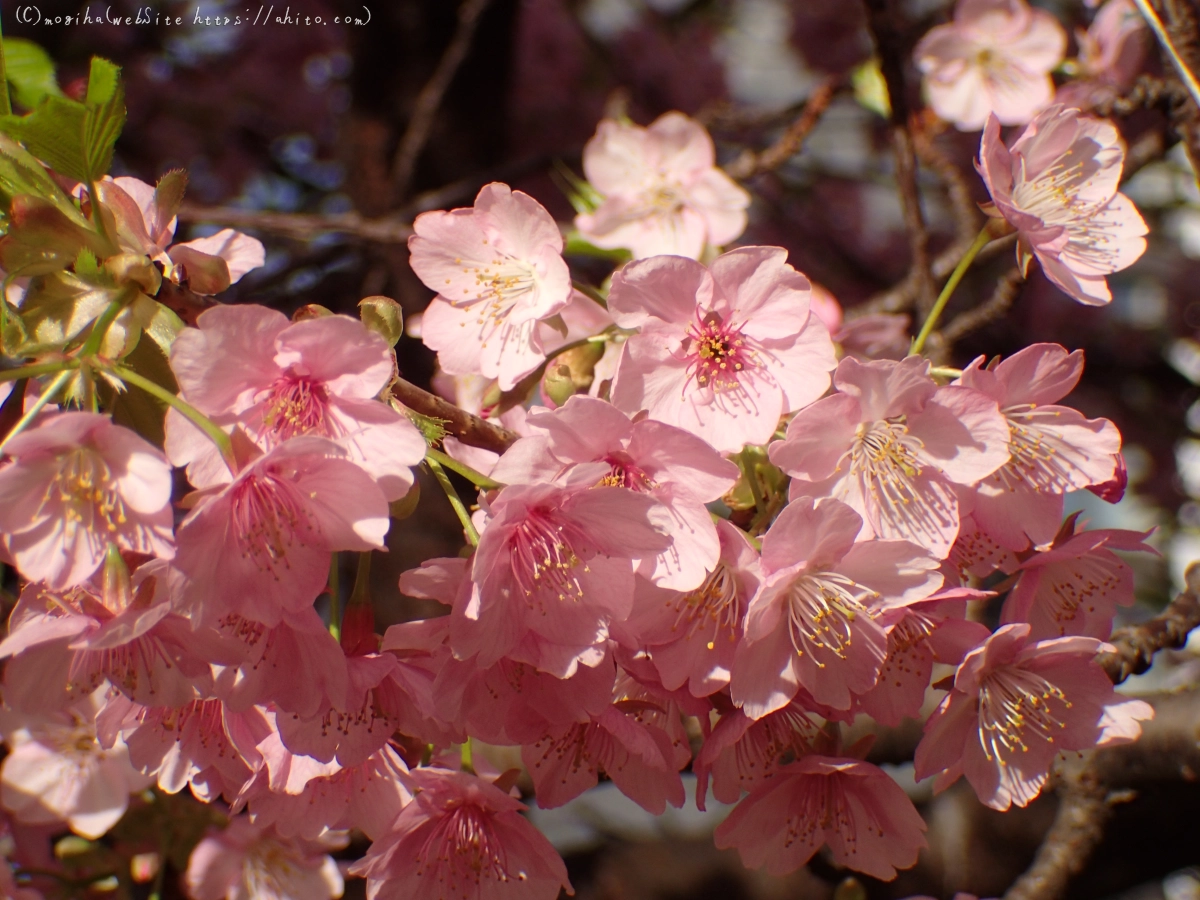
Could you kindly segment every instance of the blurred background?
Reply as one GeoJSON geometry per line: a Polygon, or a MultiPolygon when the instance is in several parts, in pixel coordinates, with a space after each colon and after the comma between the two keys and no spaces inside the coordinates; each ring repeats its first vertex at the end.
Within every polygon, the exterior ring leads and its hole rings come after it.
{"type": "MultiPolygon", "coordinates": [[[[564,223],[574,214],[564,192],[563,168],[579,173],[581,149],[604,114],[625,113],[641,125],[674,108],[701,119],[713,133],[721,163],[769,146],[823,84],[837,88],[833,100],[797,156],[746,183],[754,198],[744,242],[784,245],[794,266],[828,289],[846,308],[890,308],[885,292],[908,274],[909,248],[878,91],[863,68],[874,52],[860,0],[444,0],[296,0],[283,6],[296,24],[204,25],[204,17],[254,17],[258,0],[183,2],[41,0],[39,24],[19,22],[5,3],[4,33],[36,40],[59,62],[59,81],[69,93],[81,86],[91,54],[103,55],[124,66],[129,117],[112,172],[152,181],[175,166],[190,173],[185,240],[232,224],[263,239],[268,261],[222,298],[263,303],[289,313],[308,303],[351,314],[362,296],[386,293],[417,314],[432,296],[407,267],[406,226],[422,210],[469,205],[481,185],[502,180],[533,195],[564,223]],[[427,122],[428,136],[415,155],[405,141],[425,90],[452,42],[461,59],[427,122]],[[93,18],[144,15],[149,25],[53,24],[54,16],[81,16],[87,8],[93,18]],[[184,17],[182,26],[152,24],[167,15],[184,17]],[[331,25],[347,14],[365,25],[331,25]]],[[[1200,189],[1164,112],[1142,109],[1118,120],[1131,147],[1127,191],[1151,225],[1148,253],[1132,268],[1109,278],[1115,301],[1101,309],[1086,308],[1063,296],[1033,269],[1007,316],[961,339],[947,362],[960,366],[980,353],[1005,354],[1034,341],[1054,341],[1087,351],[1085,380],[1068,401],[1088,415],[1111,417],[1123,432],[1132,489],[1117,507],[1087,495],[1076,500],[1094,526],[1150,530],[1161,559],[1136,558],[1140,604],[1128,616],[1145,618],[1163,605],[1186,565],[1200,553],[1200,189]]],[[[1002,815],[981,807],[968,787],[932,798],[928,786],[911,786],[930,828],[930,848],[917,867],[888,885],[854,882],[820,861],[785,880],[743,870],[734,852],[715,852],[708,836],[717,819],[685,808],[656,821],[604,788],[537,820],[565,853],[580,898],[879,898],[964,891],[995,897],[1027,866],[1056,809],[1052,792],[1025,809],[1002,815]]],[[[1086,871],[1072,882],[1069,897],[1200,898],[1200,785],[1179,780],[1148,786],[1121,807],[1086,871]]],[[[920,181],[933,254],[983,224],[974,203],[987,197],[972,165],[978,134],[937,134],[935,156],[923,154],[920,181]]],[[[376,566],[374,592],[380,625],[431,612],[396,592],[396,575],[430,557],[456,553],[462,541],[453,515],[432,484],[415,515],[392,528],[390,567],[376,566]]],[[[1196,680],[1200,649],[1172,654],[1128,690],[1156,690],[1196,680]]],[[[1008,251],[973,269],[950,312],[980,304],[1011,265],[1008,251]]],[[[906,47],[949,14],[944,0],[897,2],[906,47]]],[[[401,373],[428,385],[434,359],[418,340],[405,337],[397,348],[401,373]]],[[[1043,3],[1070,28],[1085,25],[1089,14],[1081,2],[1043,3]]],[[[901,759],[918,737],[910,733],[876,755],[901,759]]],[[[572,259],[578,277],[599,281],[607,268],[572,259]]],[[[919,79],[909,71],[912,106],[919,106],[919,79]]]]}

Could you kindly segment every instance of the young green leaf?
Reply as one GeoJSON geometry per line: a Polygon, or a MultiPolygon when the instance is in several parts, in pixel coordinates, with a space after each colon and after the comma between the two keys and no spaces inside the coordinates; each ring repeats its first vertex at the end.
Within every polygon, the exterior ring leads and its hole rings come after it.
{"type": "Polygon", "coordinates": [[[39,45],[26,39],[5,37],[3,43],[6,76],[13,89],[16,101],[28,109],[32,109],[46,96],[63,96],[57,81],[55,63],[48,53],[39,45]]]}

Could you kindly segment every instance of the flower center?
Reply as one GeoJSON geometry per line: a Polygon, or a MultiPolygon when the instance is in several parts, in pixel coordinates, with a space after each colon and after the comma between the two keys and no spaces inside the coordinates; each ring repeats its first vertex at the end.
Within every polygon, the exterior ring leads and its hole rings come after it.
{"type": "Polygon", "coordinates": [[[330,436],[331,429],[327,414],[328,410],[328,392],[323,384],[307,377],[296,376],[290,373],[279,377],[271,387],[264,417],[264,424],[277,442],[282,442],[292,437],[310,434],[330,436]]]}
{"type": "Polygon", "coordinates": [[[112,472],[106,462],[95,452],[84,447],[67,453],[62,459],[58,472],[44,496],[43,503],[55,502],[60,505],[68,529],[78,526],[94,533],[115,533],[127,520],[122,500],[115,488],[112,472]]]}
{"type": "Polygon", "coordinates": [[[649,475],[639,466],[623,453],[614,453],[604,457],[601,461],[608,463],[610,467],[610,473],[601,480],[598,486],[617,487],[623,487],[638,492],[649,492],[658,486],[649,475]]]}
{"type": "Polygon", "coordinates": [[[711,316],[706,322],[692,324],[687,332],[691,342],[688,354],[689,374],[700,387],[709,387],[716,392],[740,388],[740,373],[749,368],[758,368],[757,354],[748,344],[740,329],[711,316]]]}
{"type": "Polygon", "coordinates": [[[580,601],[584,594],[578,577],[591,571],[575,550],[571,527],[544,510],[530,510],[526,519],[515,529],[510,541],[510,549],[513,575],[531,606],[535,603],[542,604],[547,596],[563,601],[580,601]]]}
{"type": "Polygon", "coordinates": [[[1022,668],[1009,667],[995,670],[981,681],[978,697],[979,721],[978,735],[988,761],[997,760],[1001,766],[1007,765],[1007,759],[1018,747],[1023,753],[1030,749],[1026,739],[1053,744],[1055,734],[1067,727],[1062,714],[1072,706],[1060,689],[1041,676],[1022,668]]]}
{"type": "Polygon", "coordinates": [[[524,881],[527,877],[524,872],[509,873],[505,849],[495,834],[490,816],[476,805],[459,801],[460,805],[449,811],[437,823],[416,857],[416,875],[434,874],[441,896],[479,896],[482,882],[487,880],[505,884],[511,880],[524,881]]]}
{"type": "Polygon", "coordinates": [[[1044,428],[1033,420],[1034,407],[1028,404],[1003,410],[1010,432],[1009,446],[1010,460],[994,474],[1005,488],[1011,490],[1022,484],[1044,493],[1064,493],[1075,487],[1075,476],[1079,471],[1072,458],[1078,454],[1051,430],[1044,428]]]}
{"type": "Polygon", "coordinates": [[[669,602],[676,612],[676,620],[672,632],[683,632],[683,637],[690,639],[699,633],[708,634],[707,650],[715,650],[716,642],[723,637],[732,644],[738,639],[737,631],[744,613],[741,594],[736,576],[732,569],[722,559],[706,578],[700,587],[669,602]]]}
{"type": "Polygon", "coordinates": [[[301,502],[294,487],[272,470],[249,475],[235,488],[232,497],[232,524],[244,557],[252,559],[260,571],[271,571],[278,581],[280,571],[290,568],[288,554],[296,543],[309,544],[317,532],[310,514],[301,502]]]}
{"type": "Polygon", "coordinates": [[[735,745],[735,758],[739,781],[749,790],[756,780],[770,774],[777,765],[785,765],[807,754],[820,728],[806,712],[794,703],[755,722],[735,745]]]}
{"type": "Polygon", "coordinates": [[[787,598],[790,635],[795,652],[800,656],[810,652],[818,668],[824,668],[827,663],[821,658],[830,654],[844,660],[851,645],[853,635],[852,626],[857,615],[869,615],[860,598],[873,594],[870,590],[841,575],[826,572],[819,575],[801,575],[794,580],[788,590],[787,598]]]}

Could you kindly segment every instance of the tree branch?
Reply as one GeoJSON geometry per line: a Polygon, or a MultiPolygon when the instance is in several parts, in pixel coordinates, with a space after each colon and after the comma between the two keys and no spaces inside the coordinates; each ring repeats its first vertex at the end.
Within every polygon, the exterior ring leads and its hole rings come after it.
{"type": "Polygon", "coordinates": [[[1116,648],[1115,652],[1101,654],[1097,659],[1114,683],[1119,684],[1131,675],[1142,673],[1150,667],[1155,653],[1162,649],[1183,647],[1190,631],[1200,625],[1200,563],[1192,563],[1185,574],[1186,588],[1157,616],[1141,624],[1122,627],[1113,633],[1110,642],[1116,648]]]}
{"type": "Polygon", "coordinates": [[[840,80],[835,77],[830,77],[817,86],[809,97],[801,114],[772,145],[758,154],[748,149],[724,169],[731,178],[742,180],[776,169],[797,153],[805,140],[833,99],[840,80]]]}
{"type": "Polygon", "coordinates": [[[418,387],[403,379],[397,377],[391,387],[392,396],[400,403],[416,412],[429,417],[444,420],[446,431],[465,444],[502,454],[518,439],[519,435],[463,410],[443,399],[418,387]]]}
{"type": "Polygon", "coordinates": [[[412,233],[411,224],[400,219],[391,217],[370,219],[356,212],[324,214],[290,213],[242,209],[234,207],[199,207],[185,204],[179,211],[180,221],[208,223],[237,228],[248,228],[306,241],[327,233],[341,233],[384,244],[404,243],[412,233]]]}
{"type": "Polygon", "coordinates": [[[960,314],[948,323],[936,336],[936,345],[944,350],[967,334],[1002,317],[1008,310],[1014,300],[1023,281],[1023,277],[1018,267],[1014,264],[998,281],[992,295],[988,300],[976,307],[960,314]]]}
{"type": "Polygon", "coordinates": [[[463,0],[458,10],[458,25],[433,74],[418,94],[408,125],[400,141],[393,163],[391,175],[393,195],[396,200],[402,199],[407,192],[419,157],[428,139],[439,106],[455,75],[468,53],[479,20],[491,0],[463,0]]]}

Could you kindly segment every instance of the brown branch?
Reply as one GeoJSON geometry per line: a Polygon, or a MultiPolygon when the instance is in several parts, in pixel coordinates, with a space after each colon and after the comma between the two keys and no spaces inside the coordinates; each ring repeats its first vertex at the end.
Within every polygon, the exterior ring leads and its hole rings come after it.
{"type": "Polygon", "coordinates": [[[392,217],[369,219],[356,212],[333,214],[312,214],[249,210],[232,207],[201,207],[185,205],[179,211],[180,221],[199,222],[238,228],[248,228],[306,241],[327,233],[340,233],[384,244],[404,243],[412,233],[411,224],[392,217]]]}
{"type": "Polygon", "coordinates": [[[502,453],[518,440],[519,435],[465,411],[443,399],[416,386],[401,378],[396,378],[391,387],[392,396],[399,402],[417,413],[445,421],[445,430],[466,445],[502,453]]]}
{"type": "Polygon", "coordinates": [[[1117,648],[1115,652],[1102,654],[1097,658],[1114,683],[1120,683],[1131,675],[1142,673],[1149,668],[1157,651],[1168,648],[1180,648],[1186,643],[1189,632],[1200,625],[1200,563],[1192,563],[1185,575],[1186,588],[1157,616],[1141,624],[1122,627],[1114,632],[1109,642],[1117,648]]]}
{"type": "Polygon", "coordinates": [[[947,349],[955,342],[967,334],[1002,317],[1008,310],[1016,297],[1023,278],[1018,267],[1014,264],[998,281],[992,295],[988,300],[976,307],[960,314],[948,323],[940,332],[936,333],[936,345],[947,349]]]}
{"type": "Polygon", "coordinates": [[[433,74],[418,94],[409,122],[399,144],[393,163],[391,175],[393,195],[398,201],[406,195],[419,157],[428,139],[440,104],[469,50],[480,18],[491,0],[463,0],[458,10],[458,23],[456,31],[438,63],[433,74]]]}
{"type": "Polygon", "coordinates": [[[919,160],[928,168],[937,174],[945,186],[955,224],[956,238],[948,249],[954,249],[960,259],[974,240],[981,226],[979,208],[974,198],[969,181],[963,172],[936,144],[931,133],[918,129],[913,135],[919,160]]]}
{"type": "Polygon", "coordinates": [[[808,99],[801,114],[773,144],[759,154],[747,149],[735,160],[725,167],[725,171],[732,179],[743,180],[779,167],[799,151],[805,140],[833,99],[840,79],[832,76],[817,86],[808,99]]]}

